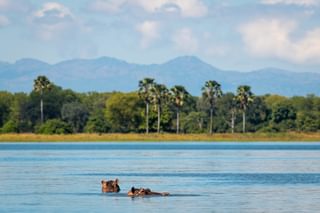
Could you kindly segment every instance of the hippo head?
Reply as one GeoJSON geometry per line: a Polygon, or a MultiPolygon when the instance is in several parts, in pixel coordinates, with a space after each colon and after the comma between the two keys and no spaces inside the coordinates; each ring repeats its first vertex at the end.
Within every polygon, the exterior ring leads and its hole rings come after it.
{"type": "Polygon", "coordinates": [[[144,188],[136,188],[132,187],[130,191],[128,193],[129,196],[143,196],[152,194],[151,190],[147,188],[146,189],[144,188]]]}
{"type": "Polygon", "coordinates": [[[120,190],[119,184],[118,186],[119,180],[117,179],[113,180],[106,181],[104,180],[101,181],[102,191],[103,192],[119,192],[120,190]]]}
{"type": "Polygon", "coordinates": [[[148,188],[138,188],[132,187],[130,191],[126,194],[129,194],[127,195],[133,197],[138,196],[155,195],[167,196],[170,194],[167,192],[156,192],[152,191],[148,188]]]}

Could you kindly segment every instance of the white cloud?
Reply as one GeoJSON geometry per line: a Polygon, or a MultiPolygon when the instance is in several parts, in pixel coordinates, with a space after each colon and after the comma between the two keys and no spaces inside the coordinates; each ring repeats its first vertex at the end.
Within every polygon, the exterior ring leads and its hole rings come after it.
{"type": "Polygon", "coordinates": [[[260,19],[241,26],[240,30],[244,42],[249,51],[255,56],[266,57],[273,57],[286,60],[297,63],[312,62],[319,62],[320,58],[320,28],[313,29],[305,33],[304,37],[299,39],[293,38],[292,34],[297,31],[297,23],[288,20],[268,19],[260,19]]]}
{"type": "Polygon", "coordinates": [[[204,3],[200,0],[96,0],[90,4],[89,8],[94,11],[104,12],[108,13],[113,12],[117,12],[126,7],[139,7],[143,8],[146,12],[150,13],[165,12],[169,13],[176,12],[180,12],[181,16],[186,17],[201,17],[207,15],[208,9],[204,3]]]}
{"type": "Polygon", "coordinates": [[[309,6],[313,6],[319,4],[319,0],[262,0],[262,3],[265,4],[273,5],[278,4],[292,5],[309,6]]]}
{"type": "Polygon", "coordinates": [[[187,53],[193,53],[196,51],[197,51],[199,44],[197,39],[194,35],[191,29],[187,28],[183,28],[178,30],[173,34],[172,40],[174,43],[177,49],[178,49],[187,53]]]}
{"type": "Polygon", "coordinates": [[[59,3],[53,2],[48,2],[43,5],[40,9],[34,12],[31,20],[34,27],[37,33],[43,40],[49,40],[53,39],[58,36],[65,31],[71,29],[75,23],[75,17],[67,7],[59,3]]]}
{"type": "Polygon", "coordinates": [[[10,23],[9,19],[5,16],[0,15],[0,27],[4,27],[10,24],[10,23]]]}
{"type": "Polygon", "coordinates": [[[306,61],[310,59],[317,61],[319,64],[320,56],[320,28],[317,28],[306,33],[306,35],[304,39],[302,40],[295,46],[296,50],[296,56],[299,61],[306,61]]]}
{"type": "Polygon", "coordinates": [[[152,0],[154,1],[146,0],[136,0],[136,2],[142,6],[146,11],[154,13],[155,12],[164,11],[171,12],[180,10],[182,16],[185,17],[198,17],[205,16],[207,13],[207,8],[201,0],[152,0]]]}
{"type": "Polygon", "coordinates": [[[50,16],[52,18],[62,19],[67,17],[72,19],[73,15],[69,9],[65,6],[59,3],[53,2],[48,2],[43,5],[42,8],[34,13],[34,17],[37,18],[46,18],[50,16]]]}
{"type": "Polygon", "coordinates": [[[141,45],[143,48],[147,48],[153,41],[159,38],[159,23],[155,21],[144,21],[144,22],[140,24],[137,26],[137,30],[141,33],[142,37],[141,41],[141,45]]]}

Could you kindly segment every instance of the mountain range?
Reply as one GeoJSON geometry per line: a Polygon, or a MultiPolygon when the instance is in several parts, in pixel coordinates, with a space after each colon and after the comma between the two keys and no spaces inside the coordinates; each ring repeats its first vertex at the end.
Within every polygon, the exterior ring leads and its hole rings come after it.
{"type": "Polygon", "coordinates": [[[14,92],[31,92],[34,79],[40,75],[46,75],[49,80],[62,87],[71,89],[80,92],[97,91],[101,92],[120,91],[128,92],[137,90],[138,85],[138,81],[146,77],[155,78],[158,83],[163,83],[170,87],[174,85],[183,85],[191,94],[196,95],[201,94],[201,89],[206,80],[215,80],[220,83],[223,91],[228,92],[235,92],[238,85],[250,85],[254,93],[258,95],[267,94],[277,94],[286,96],[303,95],[311,94],[320,95],[320,73],[292,72],[275,68],[267,68],[248,72],[230,71],[219,69],[193,56],[183,56],[171,60],[162,64],[154,64],[148,65],[136,64],[113,58],[108,57],[104,57],[93,59],[77,59],[64,61],[54,64],[50,64],[34,59],[23,59],[19,60],[14,63],[0,62],[0,90],[4,90],[14,92]]]}

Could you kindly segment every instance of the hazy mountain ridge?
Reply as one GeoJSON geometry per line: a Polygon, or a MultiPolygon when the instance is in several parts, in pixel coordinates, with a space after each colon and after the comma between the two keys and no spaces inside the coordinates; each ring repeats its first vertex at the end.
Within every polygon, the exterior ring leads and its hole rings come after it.
{"type": "Polygon", "coordinates": [[[224,91],[235,91],[238,85],[245,84],[250,85],[255,94],[260,94],[273,93],[287,96],[313,94],[320,95],[320,74],[314,73],[303,73],[291,72],[275,68],[267,68],[250,72],[224,71],[202,61],[198,58],[191,56],[182,56],[161,64],[140,65],[109,57],[102,57],[95,59],[76,59],[64,61],[53,65],[34,59],[22,59],[12,64],[4,62],[0,62],[0,90],[6,90],[14,92],[22,91],[27,92],[31,91],[34,79],[39,75],[45,75],[56,84],[60,86],[82,92],[91,91],[130,91],[137,90],[138,81],[145,77],[151,77],[155,78],[157,82],[166,84],[169,87],[176,85],[184,85],[193,95],[199,95],[204,82],[208,80],[216,80],[220,82],[224,91]]]}

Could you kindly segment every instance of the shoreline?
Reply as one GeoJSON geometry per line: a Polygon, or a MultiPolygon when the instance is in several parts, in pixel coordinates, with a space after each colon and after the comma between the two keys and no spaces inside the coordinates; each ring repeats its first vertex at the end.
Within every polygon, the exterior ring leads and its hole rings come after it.
{"type": "Polygon", "coordinates": [[[180,142],[178,141],[185,142],[320,142],[320,133],[303,133],[291,132],[289,133],[237,133],[233,134],[229,133],[218,133],[210,135],[208,134],[181,134],[177,135],[173,133],[171,134],[167,133],[161,134],[152,133],[147,135],[145,134],[130,133],[124,134],[124,133],[94,134],[87,134],[83,133],[79,134],[61,135],[45,135],[29,133],[17,134],[0,134],[0,143],[3,142],[139,142],[180,142]]]}

